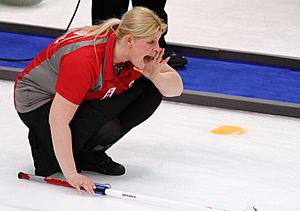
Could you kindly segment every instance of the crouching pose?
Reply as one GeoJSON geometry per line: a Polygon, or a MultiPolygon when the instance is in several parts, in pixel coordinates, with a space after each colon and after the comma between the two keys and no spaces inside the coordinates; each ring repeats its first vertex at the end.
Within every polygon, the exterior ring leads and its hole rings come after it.
{"type": "Polygon", "coordinates": [[[141,7],[135,7],[123,15],[122,19],[109,19],[98,25],[75,29],[57,38],[35,57],[32,61],[16,79],[14,93],[16,109],[21,119],[29,129],[28,136],[35,168],[35,175],[48,176],[61,171],[70,184],[79,190],[82,186],[90,193],[94,193],[95,184],[87,177],[81,174],[79,170],[87,170],[109,175],[121,175],[125,173],[124,166],[114,161],[104,152],[134,127],[140,124],[152,115],[161,102],[163,96],[169,97],[181,95],[183,89],[182,80],[176,71],[167,64],[169,58],[162,59],[165,50],[160,48],[158,42],[167,27],[151,10],[141,7]]]}

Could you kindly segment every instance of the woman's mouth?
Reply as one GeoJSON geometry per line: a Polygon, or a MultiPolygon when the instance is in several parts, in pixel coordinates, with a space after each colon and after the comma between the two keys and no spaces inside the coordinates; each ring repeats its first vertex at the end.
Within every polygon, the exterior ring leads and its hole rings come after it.
{"type": "Polygon", "coordinates": [[[146,55],[143,59],[144,63],[146,64],[153,60],[154,57],[149,55],[146,55]]]}

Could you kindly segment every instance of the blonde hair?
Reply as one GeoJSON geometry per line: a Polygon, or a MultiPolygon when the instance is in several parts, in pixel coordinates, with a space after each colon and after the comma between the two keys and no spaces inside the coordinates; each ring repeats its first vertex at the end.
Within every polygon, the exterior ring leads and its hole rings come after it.
{"type": "Polygon", "coordinates": [[[98,56],[96,52],[96,39],[100,36],[106,36],[109,32],[114,31],[116,35],[116,39],[118,40],[122,39],[125,35],[130,34],[136,39],[150,36],[154,34],[159,31],[163,33],[167,30],[167,25],[151,10],[144,7],[135,7],[125,13],[120,20],[116,18],[112,18],[108,19],[97,25],[81,27],[72,30],[80,30],[87,31],[87,33],[77,34],[64,39],[62,42],[64,42],[71,39],[75,39],[85,37],[94,36],[94,51],[98,63],[98,56]]]}
{"type": "Polygon", "coordinates": [[[147,37],[152,35],[158,31],[165,32],[167,28],[167,25],[151,10],[144,7],[134,7],[133,9],[127,12],[123,15],[120,23],[118,28],[116,30],[116,38],[120,40],[123,36],[127,34],[131,34],[134,38],[140,38],[147,37]]]}
{"type": "Polygon", "coordinates": [[[108,19],[97,25],[81,27],[74,30],[85,30],[90,32],[80,35],[76,35],[69,38],[71,39],[77,37],[95,36],[95,40],[100,36],[108,34],[110,31],[114,31],[116,34],[116,39],[118,40],[122,39],[125,35],[130,34],[135,38],[141,38],[145,37],[150,36],[160,30],[163,34],[167,29],[167,25],[151,10],[144,7],[134,7],[125,13],[120,20],[116,18],[112,18],[108,19]]]}

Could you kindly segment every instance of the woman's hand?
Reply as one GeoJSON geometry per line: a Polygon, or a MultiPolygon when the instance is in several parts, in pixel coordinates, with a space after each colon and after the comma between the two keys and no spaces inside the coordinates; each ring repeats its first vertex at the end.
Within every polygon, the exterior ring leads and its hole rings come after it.
{"type": "Polygon", "coordinates": [[[153,82],[153,83],[163,96],[168,97],[173,97],[181,95],[181,94],[183,90],[183,83],[181,78],[177,71],[171,67],[167,64],[165,64],[169,61],[170,57],[168,57],[164,60],[163,61],[162,57],[164,53],[164,49],[160,49],[160,51],[153,57],[145,59],[145,66],[142,70],[136,67],[134,69],[139,72],[147,78],[153,82]]]}
{"type": "Polygon", "coordinates": [[[164,60],[163,61],[162,57],[164,53],[164,49],[162,49],[160,48],[156,55],[153,57],[149,57],[145,58],[145,67],[142,69],[140,69],[136,67],[134,67],[135,70],[139,72],[143,75],[150,80],[152,80],[160,73],[161,67],[169,61],[170,57],[168,57],[164,60]]]}
{"type": "Polygon", "coordinates": [[[92,195],[96,194],[95,193],[94,190],[96,187],[94,183],[87,177],[76,172],[65,176],[70,185],[71,185],[79,191],[80,191],[81,187],[83,187],[86,191],[88,193],[92,195]]]}

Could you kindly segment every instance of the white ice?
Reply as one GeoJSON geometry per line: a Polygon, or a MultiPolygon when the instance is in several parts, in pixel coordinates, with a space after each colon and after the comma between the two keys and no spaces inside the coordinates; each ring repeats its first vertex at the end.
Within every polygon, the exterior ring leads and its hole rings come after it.
{"type": "MultiPolygon", "coordinates": [[[[128,172],[123,176],[117,177],[106,176],[91,172],[83,172],[96,182],[101,183],[110,183],[113,189],[199,205],[225,208],[231,211],[240,211],[249,205],[253,205],[260,211],[300,211],[300,135],[299,131],[300,123],[299,119],[206,107],[174,103],[164,101],[153,116],[143,124],[134,129],[112,148],[109,153],[115,160],[125,165],[128,172]],[[235,134],[223,135],[214,134],[209,131],[225,125],[240,126],[246,133],[239,135],[235,134]]],[[[130,201],[106,196],[93,197],[83,193],[79,195],[75,190],[67,188],[17,179],[17,175],[20,170],[29,173],[34,172],[30,151],[27,139],[27,129],[19,119],[14,109],[12,93],[13,83],[6,81],[0,81],[0,131],[1,136],[0,147],[0,179],[1,183],[0,200],[0,210],[122,210],[137,210],[141,211],[156,210],[179,210],[175,207],[167,207],[130,201]]],[[[63,178],[58,173],[53,177],[63,178]]]]}

